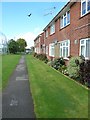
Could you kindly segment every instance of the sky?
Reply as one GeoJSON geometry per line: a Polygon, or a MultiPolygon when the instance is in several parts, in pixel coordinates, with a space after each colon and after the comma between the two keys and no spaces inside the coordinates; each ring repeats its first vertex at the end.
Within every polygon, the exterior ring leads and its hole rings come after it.
{"type": "Polygon", "coordinates": [[[52,19],[64,6],[67,2],[66,1],[64,2],[4,2],[0,3],[0,14],[2,14],[2,22],[0,18],[0,22],[2,23],[2,27],[0,27],[0,31],[1,31],[6,35],[7,39],[8,40],[13,39],[17,40],[19,38],[24,38],[26,41],[28,46],[27,47],[29,48],[34,45],[34,43],[33,41],[37,36],[39,34],[43,31],[44,28],[52,19]],[[50,13],[51,12],[54,14],[45,15],[49,13],[50,13]],[[29,18],[28,16],[31,12],[31,16],[29,18]],[[54,9],[52,8],[57,7],[54,9]]]}

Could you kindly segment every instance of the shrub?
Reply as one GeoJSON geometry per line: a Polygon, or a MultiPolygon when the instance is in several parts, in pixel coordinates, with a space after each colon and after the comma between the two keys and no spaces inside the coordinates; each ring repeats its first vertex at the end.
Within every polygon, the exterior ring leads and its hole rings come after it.
{"type": "Polygon", "coordinates": [[[40,54],[34,53],[34,57],[35,57],[40,60],[45,61],[46,64],[48,61],[47,56],[44,54],[40,54]]]}
{"type": "Polygon", "coordinates": [[[80,70],[79,68],[79,73],[80,81],[81,83],[86,85],[86,86],[90,87],[90,60],[85,60],[87,61],[83,60],[83,62],[79,64],[80,70]]]}
{"type": "Polygon", "coordinates": [[[79,76],[79,69],[78,62],[81,63],[82,61],[83,60],[79,57],[72,57],[69,62],[69,65],[67,67],[68,73],[71,78],[77,79],[79,76]]]}
{"type": "Polygon", "coordinates": [[[63,58],[61,57],[62,58],[55,59],[52,63],[52,67],[53,67],[57,70],[64,65],[65,65],[65,62],[63,58]]]}
{"type": "Polygon", "coordinates": [[[62,65],[59,69],[60,72],[66,75],[68,75],[68,73],[66,65],[62,65]]]}
{"type": "Polygon", "coordinates": [[[46,58],[44,62],[47,64],[49,60],[46,58]]]}
{"type": "Polygon", "coordinates": [[[54,63],[54,61],[48,61],[47,64],[48,65],[52,67],[53,67],[54,63]]]}
{"type": "Polygon", "coordinates": [[[33,56],[36,57],[37,53],[34,53],[33,56]]]}
{"type": "Polygon", "coordinates": [[[46,54],[40,54],[40,60],[45,61],[47,58],[46,54]]]}

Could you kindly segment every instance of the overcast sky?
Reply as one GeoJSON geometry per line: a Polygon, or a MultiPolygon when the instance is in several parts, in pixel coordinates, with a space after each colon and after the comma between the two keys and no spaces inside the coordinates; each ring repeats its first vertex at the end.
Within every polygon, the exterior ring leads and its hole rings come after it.
{"type": "MultiPolygon", "coordinates": [[[[64,2],[2,2],[2,5],[1,4],[0,2],[0,6],[2,6],[2,9],[1,11],[2,15],[2,31],[1,28],[0,27],[0,31],[1,31],[5,34],[8,40],[12,38],[14,39],[23,38],[27,41],[28,47],[30,47],[34,45],[33,43],[34,43],[33,41],[37,35],[41,32],[42,32],[43,29],[52,19],[61,9],[66,3],[66,1],[64,2]],[[50,12],[52,11],[53,13],[53,15],[50,14],[45,16],[45,14],[49,13],[50,12]],[[28,18],[28,14],[30,14],[31,12],[31,16],[29,17],[28,18]],[[56,7],[56,9],[52,9],[55,7],[56,7]]],[[[1,19],[0,21],[1,23],[1,19]]]]}

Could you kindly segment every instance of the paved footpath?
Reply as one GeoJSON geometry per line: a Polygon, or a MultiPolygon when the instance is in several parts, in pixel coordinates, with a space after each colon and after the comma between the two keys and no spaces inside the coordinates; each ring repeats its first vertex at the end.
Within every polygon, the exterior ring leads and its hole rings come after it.
{"type": "Polygon", "coordinates": [[[27,69],[24,56],[23,55],[21,59],[20,60],[20,61],[11,77],[10,78],[9,84],[8,85],[5,89],[2,94],[2,118],[35,118],[34,109],[32,97],[31,92],[30,94],[29,82],[27,69]]]}

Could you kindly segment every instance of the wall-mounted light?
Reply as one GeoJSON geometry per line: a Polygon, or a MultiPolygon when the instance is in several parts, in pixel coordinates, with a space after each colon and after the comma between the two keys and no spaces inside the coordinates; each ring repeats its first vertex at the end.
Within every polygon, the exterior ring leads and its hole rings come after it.
{"type": "Polygon", "coordinates": [[[76,40],[78,39],[74,40],[74,44],[78,44],[78,40],[76,40]]]}

